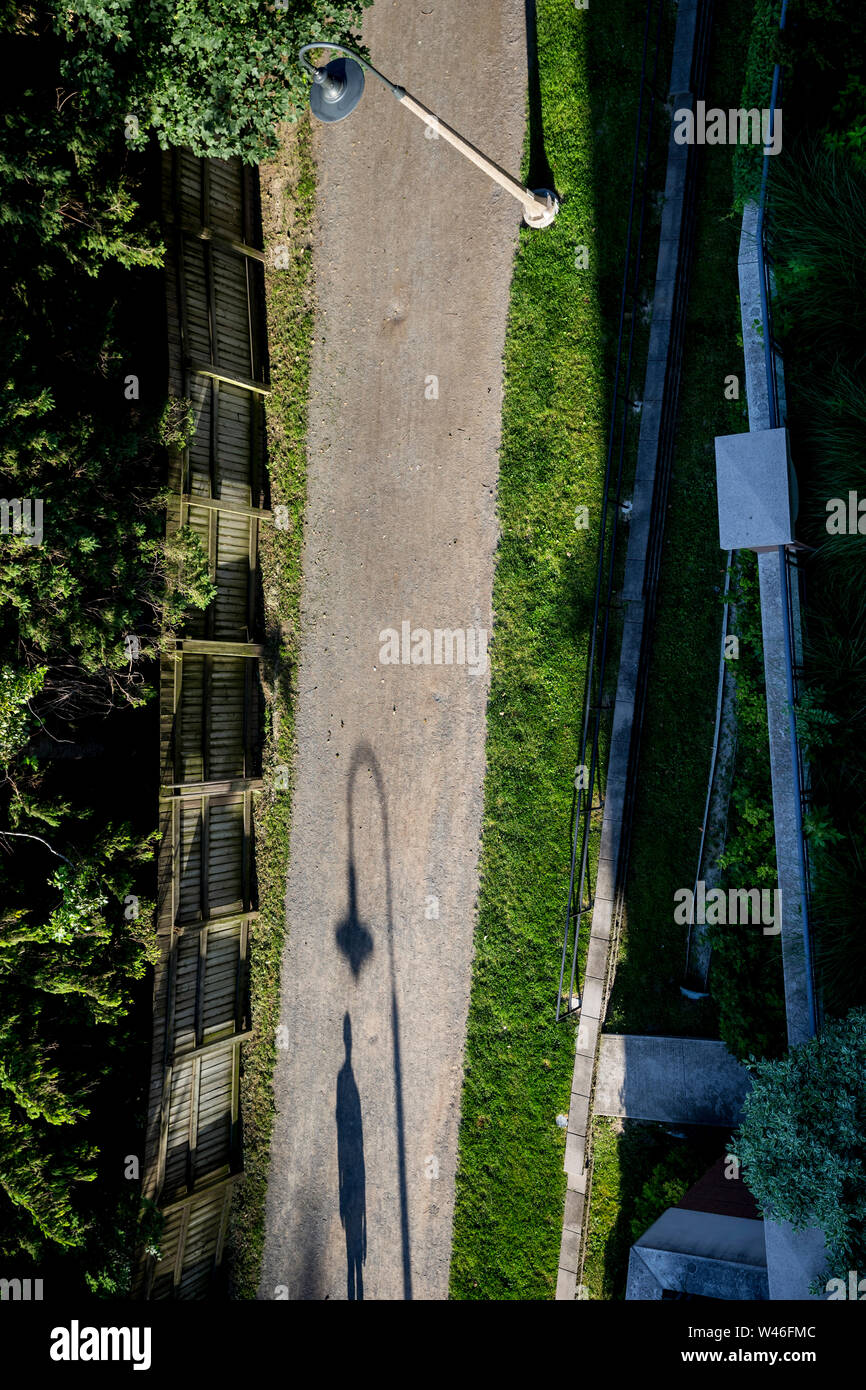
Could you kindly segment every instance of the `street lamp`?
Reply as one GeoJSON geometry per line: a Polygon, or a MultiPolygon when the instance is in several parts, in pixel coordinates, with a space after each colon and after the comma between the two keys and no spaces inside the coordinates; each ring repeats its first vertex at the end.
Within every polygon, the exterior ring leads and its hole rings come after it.
{"type": "Polygon", "coordinates": [[[365,70],[380,79],[401,104],[405,106],[520,202],[525,223],[534,228],[547,227],[553,222],[559,207],[555,193],[550,189],[529,190],[483,154],[400,86],[393,83],[364,59],[341,45],[322,40],[304,45],[299,52],[299,62],[313,80],[310,102],[313,115],[323,122],[332,123],[347,117],[358,105],[364,90],[365,70]],[[314,66],[305,58],[305,54],[320,47],[339,52],[342,56],[321,67],[314,66]]]}

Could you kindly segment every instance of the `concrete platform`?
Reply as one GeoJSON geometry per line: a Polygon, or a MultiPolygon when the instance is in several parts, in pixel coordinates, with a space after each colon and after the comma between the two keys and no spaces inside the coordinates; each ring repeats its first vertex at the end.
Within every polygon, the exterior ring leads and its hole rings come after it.
{"type": "Polygon", "coordinates": [[[723,1042],[699,1039],[609,1034],[602,1036],[594,1104],[595,1114],[679,1124],[725,1125],[739,1122],[743,1101],[751,1083],[748,1071],[728,1052],[723,1042]]]}

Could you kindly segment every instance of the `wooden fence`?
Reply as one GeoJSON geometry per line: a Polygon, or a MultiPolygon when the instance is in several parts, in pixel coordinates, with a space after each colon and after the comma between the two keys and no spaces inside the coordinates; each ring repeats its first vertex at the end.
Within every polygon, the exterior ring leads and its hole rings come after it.
{"type": "Polygon", "coordinates": [[[134,1289],[138,1297],[195,1299],[209,1294],[222,1261],[233,1185],[241,1175],[239,1108],[240,1047],[248,1036],[247,963],[251,924],[256,920],[251,798],[260,786],[260,706],[258,606],[258,530],[272,515],[262,508],[264,403],[268,388],[263,274],[257,172],[234,161],[202,160],[180,149],[163,156],[162,204],[165,234],[170,396],[192,400],[196,429],[188,448],[169,452],[168,534],[186,525],[199,535],[218,591],[210,606],[189,623],[173,652],[160,659],[160,839],[157,929],[160,952],[155,970],[154,1017],[143,1192],[165,1215],[159,1259],[142,1252],[134,1289]]]}

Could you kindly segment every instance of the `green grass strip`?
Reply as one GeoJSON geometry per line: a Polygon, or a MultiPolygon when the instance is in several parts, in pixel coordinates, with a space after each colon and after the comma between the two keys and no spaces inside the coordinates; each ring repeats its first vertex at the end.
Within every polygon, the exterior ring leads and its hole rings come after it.
{"type": "Polygon", "coordinates": [[[272,393],[267,400],[267,461],[273,507],[286,507],[288,526],[266,526],[259,531],[266,640],[264,671],[266,701],[263,775],[268,788],[258,796],[255,815],[256,863],[260,917],[251,935],[250,998],[253,1039],[244,1047],[241,1095],[245,1178],[236,1190],[231,1220],[231,1278],[233,1298],[256,1298],[264,1238],[264,1211],[274,1110],[272,1084],[279,1020],[281,962],[285,935],[285,887],[288,868],[294,734],[293,692],[298,650],[302,534],[305,494],[308,389],[313,325],[310,245],[315,182],[308,117],[285,131],[275,169],[282,186],[282,223],[269,226],[267,188],[272,165],[262,167],[265,238],[272,254],[265,276],[272,393]]]}
{"type": "Polygon", "coordinates": [[[555,1292],[565,1187],[563,1134],[555,1115],[568,1109],[574,1052],[573,1025],[555,1022],[555,1003],[568,883],[570,797],[578,751],[584,672],[595,570],[609,404],[606,365],[612,334],[602,317],[602,302],[619,299],[644,5],[628,0],[578,12],[569,0],[538,0],[538,45],[545,149],[563,205],[555,224],[545,232],[522,232],[514,270],[505,354],[505,385],[498,507],[501,535],[494,585],[494,619],[479,910],[465,1066],[451,1279],[452,1298],[547,1299],[555,1292]],[[580,505],[590,509],[590,530],[576,531],[574,517],[580,505]],[[589,247],[589,269],[576,268],[576,247],[589,247]]]}

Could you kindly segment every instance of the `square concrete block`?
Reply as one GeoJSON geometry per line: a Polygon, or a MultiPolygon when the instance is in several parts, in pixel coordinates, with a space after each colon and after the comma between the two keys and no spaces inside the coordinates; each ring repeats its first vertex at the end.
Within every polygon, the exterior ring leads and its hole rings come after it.
{"type": "Polygon", "coordinates": [[[586,1016],[581,1012],[581,1019],[579,1024],[576,1045],[576,1052],[594,1057],[598,1038],[599,1022],[597,1017],[586,1016]]]}
{"type": "Polygon", "coordinates": [[[657,282],[666,280],[671,282],[675,279],[677,268],[679,244],[677,240],[668,236],[660,239],[657,261],[657,282]]]}
{"type": "Polygon", "coordinates": [[[581,1094],[572,1093],[571,1098],[568,1117],[567,1133],[574,1133],[581,1137],[586,1137],[589,1109],[589,1097],[581,1094]]]}
{"type": "Polygon", "coordinates": [[[614,895],[615,883],[614,865],[612,860],[608,858],[600,858],[597,870],[594,896],[598,899],[605,899],[612,900],[614,895]]]}
{"type": "Polygon", "coordinates": [[[613,909],[612,899],[600,898],[597,894],[593,910],[591,937],[606,941],[610,940],[613,909]]]}
{"type": "Polygon", "coordinates": [[[587,1171],[579,1173],[570,1172],[564,1165],[564,1170],[567,1175],[567,1191],[585,1195],[587,1184],[587,1171]]]}
{"type": "Polygon", "coordinates": [[[579,1260],[580,1232],[564,1228],[562,1235],[559,1262],[559,1268],[567,1270],[576,1274],[578,1268],[579,1260]]]}
{"type": "Polygon", "coordinates": [[[653,317],[660,320],[668,319],[672,317],[674,301],[674,282],[666,278],[655,286],[652,308],[653,317]]]}
{"type": "MultiPolygon", "coordinates": [[[[619,828],[623,822],[623,809],[626,804],[626,788],[618,779],[608,777],[605,789],[605,809],[602,813],[602,834],[605,834],[605,826],[609,835],[619,835],[619,828]]],[[[634,705],[617,705],[616,713],[621,715],[619,731],[615,726],[610,741],[610,763],[614,758],[621,759],[628,758],[628,743],[623,752],[623,718],[627,711],[631,715],[634,705]],[[616,735],[620,734],[620,747],[616,746],[616,735]]],[[[624,733],[625,738],[632,732],[629,726],[624,733]]]]}
{"type": "Polygon", "coordinates": [[[624,573],[622,595],[624,602],[630,602],[639,605],[642,601],[645,570],[645,560],[627,560],[624,573]]]}
{"type": "Polygon", "coordinates": [[[665,188],[665,196],[666,204],[682,197],[685,184],[688,152],[687,147],[679,145],[672,145],[669,151],[665,188]]]}
{"type": "Polygon", "coordinates": [[[583,1223],[585,1204],[585,1194],[569,1189],[566,1193],[564,1227],[580,1233],[583,1223]]]}
{"type": "Polygon", "coordinates": [[[585,972],[586,979],[595,978],[603,981],[605,975],[608,951],[608,943],[591,935],[588,949],[585,972]]]}
{"type": "Polygon", "coordinates": [[[575,1061],[572,1082],[572,1095],[589,1096],[592,1075],[593,1057],[577,1053],[575,1057],[575,1061]]]}
{"type": "Polygon", "coordinates": [[[787,429],[781,428],[715,437],[715,448],[720,544],[722,550],[766,547],[789,544],[794,538],[789,473],[787,429]]]}
{"type": "MultiPolygon", "coordinates": [[[[620,665],[617,688],[617,700],[627,700],[634,701],[637,685],[637,677],[643,634],[643,622],[626,620],[623,625],[622,639],[620,653],[620,665]]],[[[649,527],[647,522],[642,552],[645,553],[649,527]]],[[[631,539],[639,534],[632,520],[631,539]]]]}
{"type": "Polygon", "coordinates": [[[583,1174],[585,1167],[585,1138],[569,1133],[566,1137],[566,1149],[564,1166],[566,1173],[583,1174]]]}
{"type": "Polygon", "coordinates": [[[574,1271],[570,1271],[560,1268],[558,1272],[556,1291],[555,1297],[556,1301],[573,1301],[575,1298],[576,1286],[576,1276],[574,1271]]]}
{"type": "Polygon", "coordinates": [[[597,1019],[601,1017],[603,985],[601,980],[593,977],[585,979],[581,1010],[582,1016],[597,1019]]]}

